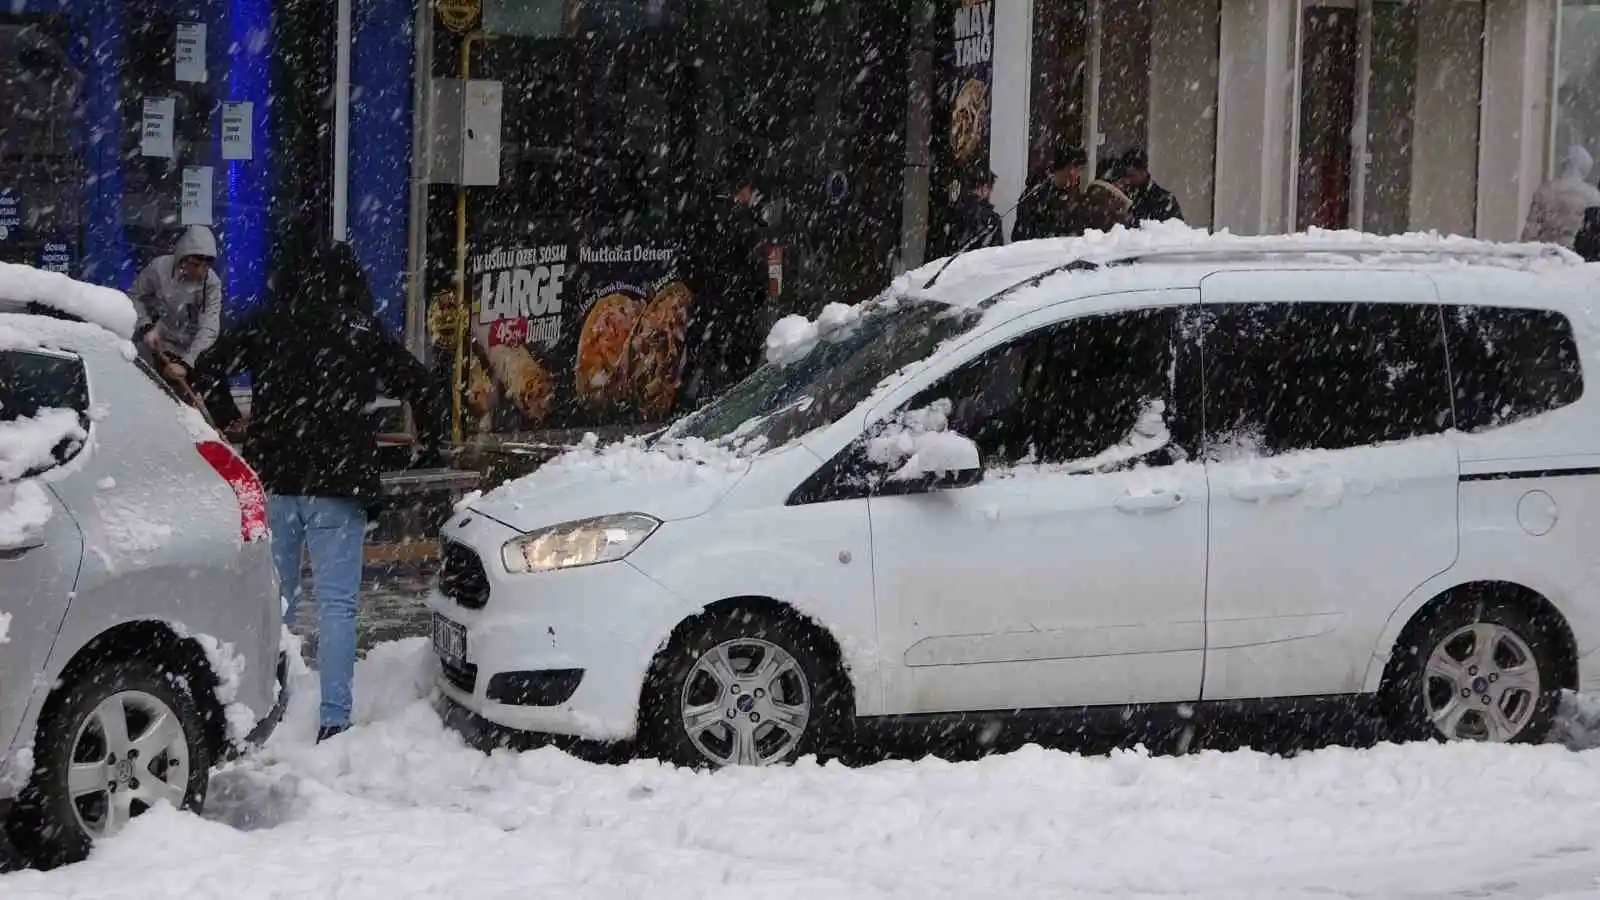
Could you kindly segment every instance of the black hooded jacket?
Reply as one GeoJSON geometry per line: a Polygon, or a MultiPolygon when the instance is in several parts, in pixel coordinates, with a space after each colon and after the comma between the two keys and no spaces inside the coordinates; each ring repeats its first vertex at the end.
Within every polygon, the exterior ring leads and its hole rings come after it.
{"type": "Polygon", "coordinates": [[[208,405],[219,427],[227,429],[241,418],[227,386],[228,378],[247,371],[252,377],[252,406],[243,453],[261,477],[268,493],[276,495],[353,498],[371,502],[381,493],[376,421],[366,411],[383,386],[387,395],[411,404],[425,454],[435,455],[442,441],[444,394],[423,365],[387,334],[371,313],[372,299],[361,270],[347,246],[318,250],[257,314],[224,334],[197,364],[196,375],[209,394],[208,405]]]}

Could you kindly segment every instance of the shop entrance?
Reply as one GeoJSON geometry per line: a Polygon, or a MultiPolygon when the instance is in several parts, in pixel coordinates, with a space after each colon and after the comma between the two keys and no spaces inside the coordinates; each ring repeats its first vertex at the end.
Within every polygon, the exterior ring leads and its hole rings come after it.
{"type": "Polygon", "coordinates": [[[1471,235],[1476,224],[1477,160],[1484,10],[1480,0],[1302,0],[1299,34],[1298,149],[1294,173],[1295,227],[1352,228],[1387,234],[1423,229],[1471,235]]]}

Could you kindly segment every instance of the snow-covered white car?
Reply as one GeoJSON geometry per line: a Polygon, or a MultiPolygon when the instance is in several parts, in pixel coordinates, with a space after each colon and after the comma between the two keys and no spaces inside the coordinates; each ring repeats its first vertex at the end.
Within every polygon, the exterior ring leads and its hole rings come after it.
{"type": "Polygon", "coordinates": [[[1528,742],[1545,736],[1561,689],[1600,688],[1600,577],[1592,542],[1600,530],[1600,395],[1584,386],[1599,351],[1600,277],[1565,250],[1421,236],[1382,238],[1346,233],[1251,239],[1151,224],[1144,231],[986,250],[912,272],[872,303],[779,323],[768,342],[768,364],[714,403],[651,441],[584,447],[462,507],[444,532],[446,565],[431,601],[443,703],[453,722],[640,744],[675,762],[713,766],[769,763],[820,750],[845,729],[912,717],[931,725],[977,712],[1109,712],[1121,724],[1172,711],[1201,726],[1262,703],[1364,710],[1393,736],[1528,742]]]}
{"type": "Polygon", "coordinates": [[[92,842],[158,802],[191,809],[202,804],[212,764],[270,733],[282,709],[281,605],[268,537],[264,496],[254,472],[136,356],[131,342],[134,310],[124,295],[24,267],[0,264],[0,813],[12,844],[38,866],[81,858],[92,842]]]}

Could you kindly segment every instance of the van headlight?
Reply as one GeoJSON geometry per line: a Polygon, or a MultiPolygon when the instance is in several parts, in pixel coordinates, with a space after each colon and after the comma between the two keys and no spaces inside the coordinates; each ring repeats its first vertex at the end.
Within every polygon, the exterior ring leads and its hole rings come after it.
{"type": "Polygon", "coordinates": [[[645,514],[629,513],[569,522],[525,534],[506,543],[502,550],[503,562],[508,572],[515,574],[544,572],[617,561],[625,558],[659,528],[661,521],[645,514]]]}

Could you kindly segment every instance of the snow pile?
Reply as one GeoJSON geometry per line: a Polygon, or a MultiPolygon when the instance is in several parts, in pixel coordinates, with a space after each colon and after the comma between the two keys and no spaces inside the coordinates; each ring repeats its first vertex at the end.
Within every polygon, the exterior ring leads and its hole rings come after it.
{"type": "Polygon", "coordinates": [[[579,483],[658,482],[679,481],[702,484],[715,484],[746,469],[749,463],[730,449],[696,438],[664,440],[652,446],[639,437],[629,437],[602,447],[595,433],[587,433],[576,447],[556,457],[531,474],[498,487],[479,498],[482,502],[521,502],[542,489],[579,483]]]}
{"type": "Polygon", "coordinates": [[[192,640],[199,645],[205,654],[216,681],[214,695],[223,709],[229,741],[241,747],[259,720],[247,705],[235,701],[249,660],[236,652],[232,644],[223,642],[209,635],[192,633],[180,623],[169,623],[169,627],[180,637],[192,640]]]}
{"type": "Polygon", "coordinates": [[[853,334],[859,324],[867,307],[881,301],[871,299],[865,303],[852,306],[840,303],[828,303],[814,321],[800,315],[788,315],[777,321],[770,331],[765,343],[767,363],[781,367],[803,360],[820,341],[838,342],[853,334]]]}
{"type": "Polygon", "coordinates": [[[62,409],[42,409],[36,417],[22,417],[12,421],[0,422],[0,481],[17,480],[37,467],[48,465],[52,461],[54,449],[65,441],[82,441],[88,438],[75,411],[62,409]]]}
{"type": "MultiPolygon", "coordinates": [[[[319,746],[308,733],[214,775],[206,819],[158,807],[100,846],[88,862],[52,872],[0,875],[0,896],[49,900],[161,895],[244,900],[283,896],[454,897],[712,898],[736,897],[898,900],[1166,897],[1328,900],[1359,897],[1593,897],[1600,847],[1589,836],[1600,828],[1600,755],[1558,748],[1419,744],[1362,750],[1330,749],[1286,759],[1248,752],[1157,759],[1136,751],[1091,758],[1031,748],[973,763],[892,762],[856,769],[807,761],[776,769],[698,773],[642,761],[620,766],[588,765],[555,751],[477,753],[446,730],[412,686],[424,648],[412,641],[377,648],[358,666],[356,692],[384,696],[381,718],[319,746]]],[[[315,712],[315,690],[295,694],[293,713],[315,712]]]]}
{"type": "Polygon", "coordinates": [[[17,546],[37,537],[49,521],[52,514],[52,506],[44,488],[30,481],[18,483],[10,489],[11,497],[9,504],[4,502],[4,494],[0,492],[0,545],[17,546]]]}
{"type": "Polygon", "coordinates": [[[981,468],[981,458],[976,444],[966,437],[949,430],[948,421],[952,404],[948,399],[940,399],[927,407],[901,412],[885,421],[867,442],[866,453],[868,461],[883,467],[896,467],[896,471],[889,476],[889,481],[908,481],[931,475],[944,475],[981,468]]]}
{"type": "Polygon", "coordinates": [[[1311,229],[1301,234],[1258,236],[1234,235],[1225,228],[1215,233],[1177,221],[1149,222],[1134,230],[1118,226],[1109,232],[1089,231],[1082,237],[1033,240],[968,252],[951,261],[945,257],[898,276],[888,292],[892,296],[948,302],[971,302],[987,299],[1007,280],[1016,283],[1074,260],[1105,262],[1153,253],[1203,252],[1332,254],[1369,253],[1376,257],[1395,252],[1424,253],[1483,259],[1494,258],[1500,264],[1536,267],[1567,268],[1583,264],[1580,257],[1568,250],[1544,244],[1499,243],[1433,232],[1381,236],[1348,230],[1311,229]],[[939,276],[932,289],[924,287],[935,275],[939,276]]]}
{"type": "Polygon", "coordinates": [[[9,642],[9,628],[12,616],[8,613],[0,612],[0,645],[9,642]]]}
{"type": "Polygon", "coordinates": [[[162,508],[158,505],[138,502],[125,495],[96,495],[94,501],[101,527],[100,531],[107,541],[106,546],[95,546],[108,561],[123,559],[137,559],[157,551],[168,545],[174,535],[171,524],[150,518],[151,507],[162,508]]]}
{"type": "Polygon", "coordinates": [[[768,362],[779,367],[799,361],[809,354],[819,339],[819,330],[816,324],[801,315],[788,315],[777,321],[770,331],[765,344],[765,357],[768,362]]]}
{"type": "Polygon", "coordinates": [[[132,338],[137,318],[131,299],[119,291],[76,281],[62,274],[44,271],[23,265],[0,263],[0,309],[5,309],[7,302],[14,305],[37,304],[78,318],[107,330],[124,339],[132,338]]]}
{"type": "Polygon", "coordinates": [[[10,788],[13,793],[21,791],[31,779],[35,768],[33,745],[31,741],[20,746],[16,746],[8,753],[0,754],[0,784],[10,788]]]}

